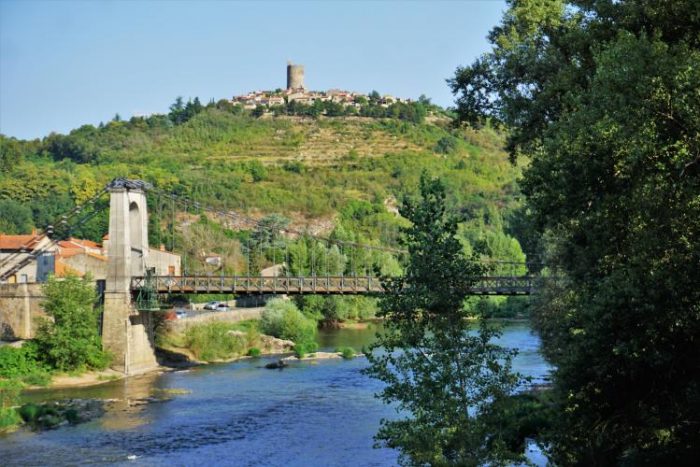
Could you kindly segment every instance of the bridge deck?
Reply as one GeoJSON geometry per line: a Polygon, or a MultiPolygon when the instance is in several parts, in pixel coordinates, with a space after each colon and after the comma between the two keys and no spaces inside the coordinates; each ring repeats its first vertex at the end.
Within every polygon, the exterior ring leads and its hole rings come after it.
{"type": "MultiPolygon", "coordinates": [[[[158,293],[180,293],[184,294],[215,293],[244,295],[253,294],[285,294],[289,295],[302,294],[382,294],[384,291],[378,278],[370,276],[321,276],[299,277],[275,276],[154,276],[149,278],[150,284],[158,293]]],[[[529,276],[499,276],[478,278],[470,292],[471,295],[531,295],[533,288],[533,278],[529,276]]],[[[132,290],[137,290],[147,285],[145,277],[133,277],[131,284],[132,290]]]]}

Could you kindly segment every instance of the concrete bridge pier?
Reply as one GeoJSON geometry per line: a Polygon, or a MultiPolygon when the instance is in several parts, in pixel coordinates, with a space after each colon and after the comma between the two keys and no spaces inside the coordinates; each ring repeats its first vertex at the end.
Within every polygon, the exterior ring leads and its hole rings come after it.
{"type": "Polygon", "coordinates": [[[110,194],[109,241],[108,265],[105,289],[102,340],[104,349],[113,355],[112,369],[128,374],[136,374],[150,370],[158,366],[155,356],[154,334],[152,317],[146,312],[139,312],[132,302],[130,283],[132,276],[144,276],[148,257],[148,221],[147,206],[144,183],[125,180],[117,180],[108,187],[110,194]]]}

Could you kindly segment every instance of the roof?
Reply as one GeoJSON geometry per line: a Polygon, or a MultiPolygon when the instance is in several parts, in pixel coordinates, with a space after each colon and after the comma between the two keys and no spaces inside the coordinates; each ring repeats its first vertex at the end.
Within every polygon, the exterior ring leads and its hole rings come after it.
{"type": "Polygon", "coordinates": [[[0,249],[5,250],[18,250],[23,249],[33,250],[44,236],[42,235],[31,234],[27,235],[12,235],[0,234],[0,249]]]}
{"type": "Polygon", "coordinates": [[[63,248],[71,249],[78,248],[85,248],[100,249],[101,247],[100,245],[92,241],[88,240],[71,237],[67,240],[63,241],[59,241],[59,245],[63,248]]]}

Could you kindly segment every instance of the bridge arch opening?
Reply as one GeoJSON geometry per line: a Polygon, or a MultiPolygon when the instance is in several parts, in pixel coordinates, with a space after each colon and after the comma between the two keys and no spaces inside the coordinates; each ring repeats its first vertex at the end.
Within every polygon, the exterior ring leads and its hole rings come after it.
{"type": "Polygon", "coordinates": [[[144,238],[145,233],[143,216],[145,214],[137,201],[132,201],[129,205],[129,213],[128,217],[129,229],[129,239],[131,259],[131,270],[132,276],[142,276],[145,272],[145,256],[147,245],[147,238],[144,238]]]}
{"type": "Polygon", "coordinates": [[[140,249],[143,244],[143,233],[141,215],[139,205],[135,201],[130,203],[129,210],[129,224],[130,240],[131,246],[140,249]]]}

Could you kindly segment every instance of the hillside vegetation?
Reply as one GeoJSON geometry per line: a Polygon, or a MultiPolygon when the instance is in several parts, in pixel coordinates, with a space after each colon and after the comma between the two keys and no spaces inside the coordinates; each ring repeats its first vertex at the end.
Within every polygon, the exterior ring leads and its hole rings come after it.
{"type": "MultiPolygon", "coordinates": [[[[402,197],[414,195],[422,171],[443,179],[450,194],[450,206],[466,218],[461,231],[467,250],[478,243],[489,246],[492,257],[524,259],[518,242],[507,235],[507,218],[519,207],[517,181],[520,169],[511,165],[501,148],[504,138],[493,130],[453,129],[445,114],[415,122],[399,118],[274,116],[271,112],[258,118],[229,106],[214,104],[198,107],[184,118],[181,109],[172,113],[122,121],[118,118],[98,128],[87,124],[65,135],[52,134],[41,140],[21,141],[1,136],[2,151],[0,183],[0,232],[19,233],[48,224],[55,215],[87,199],[116,176],[145,179],[164,191],[177,193],[201,204],[262,219],[276,213],[280,225],[340,239],[396,247],[398,226],[403,222],[395,209],[402,197]]],[[[228,272],[241,272],[245,242],[254,236],[250,226],[225,223],[200,211],[178,207],[174,226],[170,204],[151,195],[151,242],[187,253],[186,264],[189,270],[203,270],[202,252],[223,254],[228,272]]],[[[107,229],[107,218],[103,213],[71,233],[99,241],[107,229]]],[[[390,259],[377,254],[367,262],[387,270],[390,259]]],[[[258,258],[254,265],[256,270],[273,263],[273,258],[258,258]]]]}

